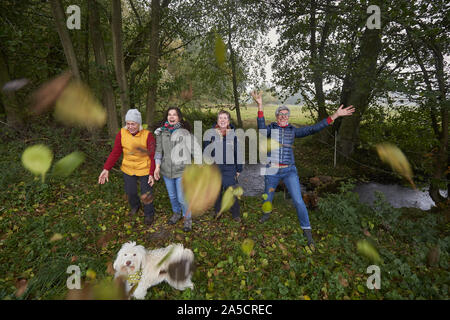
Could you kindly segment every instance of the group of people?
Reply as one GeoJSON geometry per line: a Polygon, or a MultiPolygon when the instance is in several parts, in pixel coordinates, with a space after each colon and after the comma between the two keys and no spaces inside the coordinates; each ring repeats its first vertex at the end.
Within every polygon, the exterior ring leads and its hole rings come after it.
{"type": "MultiPolygon", "coordinates": [[[[130,215],[135,215],[141,207],[141,203],[137,189],[137,183],[140,182],[141,194],[151,193],[155,182],[163,178],[169,197],[173,213],[167,223],[175,224],[184,217],[184,225],[183,230],[187,232],[192,230],[192,218],[184,197],[182,183],[182,174],[188,162],[174,159],[173,152],[177,145],[193,141],[196,139],[175,138],[175,134],[190,135],[191,128],[188,122],[184,120],[180,109],[176,107],[170,107],[165,113],[163,120],[153,133],[143,128],[141,113],[136,109],[130,109],[125,116],[126,126],[120,130],[116,136],[113,149],[105,162],[103,170],[98,179],[98,183],[103,184],[108,181],[110,171],[117,161],[121,154],[123,154],[122,164],[120,168],[123,173],[124,186],[131,209],[130,215]]],[[[340,116],[349,116],[355,111],[352,106],[345,108],[341,105],[334,114],[313,125],[297,128],[289,124],[290,109],[286,106],[281,106],[276,109],[275,115],[277,121],[266,126],[263,110],[261,93],[252,92],[252,96],[258,106],[257,124],[259,129],[263,129],[267,136],[279,141],[279,146],[276,157],[268,157],[277,161],[269,161],[267,168],[276,169],[265,174],[265,192],[268,196],[266,200],[272,202],[275,189],[279,182],[283,180],[292,198],[300,224],[309,245],[314,245],[307,209],[302,199],[299,179],[295,163],[293,149],[294,139],[311,135],[327,127],[340,116]]],[[[221,207],[222,192],[231,186],[235,187],[238,183],[238,178],[244,167],[237,161],[238,153],[238,141],[235,134],[233,139],[225,138],[235,129],[231,122],[231,117],[229,112],[221,110],[213,127],[216,133],[210,140],[203,143],[203,148],[212,143],[219,145],[222,150],[219,160],[217,164],[222,175],[222,190],[219,195],[214,206],[217,215],[221,207]],[[227,152],[233,152],[233,157],[227,156],[227,152]],[[231,157],[232,161],[225,161],[231,157]],[[229,144],[231,139],[231,149],[229,144]]],[[[143,203],[144,223],[148,225],[153,224],[155,213],[153,201],[143,203]]],[[[230,210],[235,221],[241,221],[239,202],[237,198],[230,210]]],[[[260,222],[264,222],[269,219],[271,213],[266,213],[261,217],[260,222]]],[[[213,158],[217,161],[217,156],[212,153],[213,158]]],[[[190,150],[193,145],[185,146],[190,150]]]]}

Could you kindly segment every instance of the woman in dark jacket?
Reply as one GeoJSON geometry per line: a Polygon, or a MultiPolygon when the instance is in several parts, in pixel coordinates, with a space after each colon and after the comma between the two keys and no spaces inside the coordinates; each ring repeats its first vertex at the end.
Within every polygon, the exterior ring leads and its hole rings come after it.
{"type": "MultiPolygon", "coordinates": [[[[238,164],[238,140],[234,132],[234,127],[230,122],[231,118],[229,112],[221,110],[218,115],[217,123],[212,127],[215,131],[210,140],[204,143],[205,151],[206,155],[210,152],[214,162],[218,165],[222,175],[222,189],[215,203],[215,215],[217,215],[221,208],[222,192],[226,190],[229,186],[235,187],[238,183],[237,179],[243,168],[242,164],[238,164]],[[233,153],[232,157],[228,154],[231,152],[233,153]]],[[[240,208],[238,199],[235,199],[234,203],[230,210],[235,221],[240,221],[240,208]]]]}

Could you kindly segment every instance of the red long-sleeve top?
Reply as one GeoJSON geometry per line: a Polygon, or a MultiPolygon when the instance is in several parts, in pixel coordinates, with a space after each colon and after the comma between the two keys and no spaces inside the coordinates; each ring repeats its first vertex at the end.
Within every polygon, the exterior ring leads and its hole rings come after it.
{"type": "MultiPolygon", "coordinates": [[[[119,131],[115,138],[114,146],[112,151],[108,157],[104,165],[104,169],[109,170],[114,166],[121,154],[122,154],[123,150],[121,142],[121,131],[119,131]]],[[[156,146],[156,142],[154,137],[152,133],[150,132],[147,139],[147,146],[148,154],[150,158],[151,162],[149,173],[149,175],[153,176],[155,168],[155,164],[154,157],[156,146]]]]}

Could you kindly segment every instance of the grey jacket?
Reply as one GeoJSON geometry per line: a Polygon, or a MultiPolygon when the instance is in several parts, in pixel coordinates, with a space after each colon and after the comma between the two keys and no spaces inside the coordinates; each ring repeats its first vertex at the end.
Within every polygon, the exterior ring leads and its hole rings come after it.
{"type": "Polygon", "coordinates": [[[176,130],[171,134],[168,130],[162,130],[159,128],[154,131],[156,139],[155,163],[161,165],[160,170],[161,175],[172,179],[181,177],[186,165],[191,164],[191,156],[193,155],[194,145],[197,144],[201,152],[201,148],[191,134],[186,130],[181,128],[176,130]]]}

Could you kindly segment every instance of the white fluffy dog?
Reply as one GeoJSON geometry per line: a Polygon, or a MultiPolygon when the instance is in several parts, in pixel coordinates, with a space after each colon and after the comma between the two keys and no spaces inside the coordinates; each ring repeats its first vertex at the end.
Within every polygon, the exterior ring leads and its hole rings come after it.
{"type": "Polygon", "coordinates": [[[193,271],[194,253],[189,249],[185,249],[182,244],[172,244],[164,248],[153,250],[146,250],[143,246],[138,245],[134,242],[126,242],[121,248],[113,265],[115,272],[115,278],[122,276],[127,277],[126,286],[127,294],[137,283],[137,286],[132,294],[137,299],[144,299],[149,287],[159,284],[163,281],[167,281],[171,286],[179,290],[185,290],[187,287],[193,289],[194,285],[191,281],[193,271]]]}

